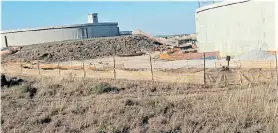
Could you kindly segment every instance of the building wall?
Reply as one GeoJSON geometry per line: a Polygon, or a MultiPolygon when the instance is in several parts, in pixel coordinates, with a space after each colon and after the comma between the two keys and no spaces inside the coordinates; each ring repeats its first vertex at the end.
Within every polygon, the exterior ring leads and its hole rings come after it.
{"type": "Polygon", "coordinates": [[[221,56],[232,55],[236,55],[241,54],[253,49],[264,50],[274,50],[278,48],[275,44],[274,33],[274,2],[269,1],[265,2],[261,1],[242,1],[244,2],[228,5],[226,4],[230,2],[225,2],[219,3],[198,9],[195,14],[196,20],[196,26],[197,44],[201,52],[216,51],[220,52],[221,56]]]}
{"type": "Polygon", "coordinates": [[[17,46],[34,44],[48,42],[58,41],[69,40],[80,39],[82,38],[80,29],[87,28],[87,30],[88,38],[97,37],[117,36],[119,33],[117,25],[96,25],[98,26],[93,26],[70,28],[53,29],[34,31],[17,32],[13,33],[2,33],[1,36],[1,47],[5,47],[5,43],[4,36],[6,36],[8,41],[8,45],[11,46],[17,46]]]}
{"type": "Polygon", "coordinates": [[[101,26],[102,25],[98,26],[88,27],[88,36],[91,37],[105,37],[114,36],[118,36],[119,34],[118,27],[115,25],[107,25],[101,26]]]}

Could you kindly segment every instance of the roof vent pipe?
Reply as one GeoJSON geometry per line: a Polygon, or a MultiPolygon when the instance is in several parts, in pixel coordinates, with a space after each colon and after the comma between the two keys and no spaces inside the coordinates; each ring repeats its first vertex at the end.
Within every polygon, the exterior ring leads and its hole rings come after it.
{"type": "Polygon", "coordinates": [[[98,14],[96,13],[91,13],[93,14],[88,14],[88,23],[98,23],[98,14]]]}

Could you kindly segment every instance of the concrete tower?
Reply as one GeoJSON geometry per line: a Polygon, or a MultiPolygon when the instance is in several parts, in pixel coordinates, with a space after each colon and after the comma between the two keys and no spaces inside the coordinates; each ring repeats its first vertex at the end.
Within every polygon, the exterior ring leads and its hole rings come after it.
{"type": "Polygon", "coordinates": [[[93,14],[88,14],[88,23],[98,23],[98,14],[96,13],[91,13],[93,14]]]}

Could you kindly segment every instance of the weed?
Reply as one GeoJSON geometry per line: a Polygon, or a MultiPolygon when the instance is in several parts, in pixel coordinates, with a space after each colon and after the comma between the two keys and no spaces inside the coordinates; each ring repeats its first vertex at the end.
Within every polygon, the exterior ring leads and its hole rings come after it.
{"type": "Polygon", "coordinates": [[[33,87],[32,87],[30,83],[26,83],[24,84],[19,88],[22,94],[23,93],[28,93],[30,98],[32,99],[35,95],[37,93],[37,89],[33,87]]]}
{"type": "Polygon", "coordinates": [[[24,84],[19,88],[22,93],[26,93],[30,90],[31,86],[31,84],[27,83],[24,84]]]}
{"type": "Polygon", "coordinates": [[[138,105],[138,103],[129,99],[128,98],[125,102],[126,107],[127,106],[131,106],[138,105]]]}
{"type": "Polygon", "coordinates": [[[99,94],[111,92],[118,92],[121,90],[116,87],[111,86],[110,84],[105,82],[102,82],[100,83],[94,87],[94,88],[89,91],[91,92],[95,92],[99,94]]]}
{"type": "Polygon", "coordinates": [[[46,117],[42,119],[38,122],[41,124],[50,123],[51,122],[51,118],[50,117],[46,117]]]}
{"type": "Polygon", "coordinates": [[[102,133],[151,132],[177,133],[188,132],[278,132],[277,105],[278,100],[277,85],[261,83],[263,84],[241,85],[228,85],[223,88],[213,86],[205,87],[201,85],[190,85],[175,83],[177,84],[155,82],[120,80],[100,79],[89,79],[84,86],[84,80],[78,80],[78,78],[72,82],[60,82],[61,79],[58,80],[47,77],[26,77],[22,78],[30,83],[25,82],[21,85],[15,86],[9,89],[3,89],[1,92],[2,99],[1,106],[2,123],[1,127],[3,132],[38,132],[42,131],[49,132],[97,132],[102,133]],[[36,95],[36,100],[30,100],[26,95],[33,93],[34,97],[36,90],[33,86],[45,88],[51,87],[51,91],[56,90],[55,97],[48,95],[36,95]],[[107,93],[103,95],[79,95],[89,91],[88,86],[94,86],[90,89],[91,93],[101,94],[107,93]],[[152,88],[156,88],[156,91],[150,95],[152,88]],[[175,88],[179,88],[178,95],[175,88]],[[121,92],[119,93],[110,93],[112,92],[121,92]],[[126,88],[125,90],[119,88],[126,88]],[[25,97],[20,96],[25,95],[25,97]]]}

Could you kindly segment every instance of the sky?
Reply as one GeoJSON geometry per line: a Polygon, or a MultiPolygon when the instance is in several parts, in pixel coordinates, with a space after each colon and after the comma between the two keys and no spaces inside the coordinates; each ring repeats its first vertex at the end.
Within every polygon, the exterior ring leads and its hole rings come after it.
{"type": "Polygon", "coordinates": [[[148,2],[144,1],[138,2],[113,2],[87,1],[83,2],[75,1],[66,1],[62,2],[48,1],[31,1],[27,2],[5,1],[2,4],[2,30],[6,30],[28,28],[34,28],[66,25],[87,23],[87,14],[92,13],[98,13],[99,22],[118,22],[118,25],[121,31],[130,31],[140,29],[153,35],[167,35],[182,34],[195,33],[195,11],[199,6],[197,1],[163,2],[148,2]]]}

